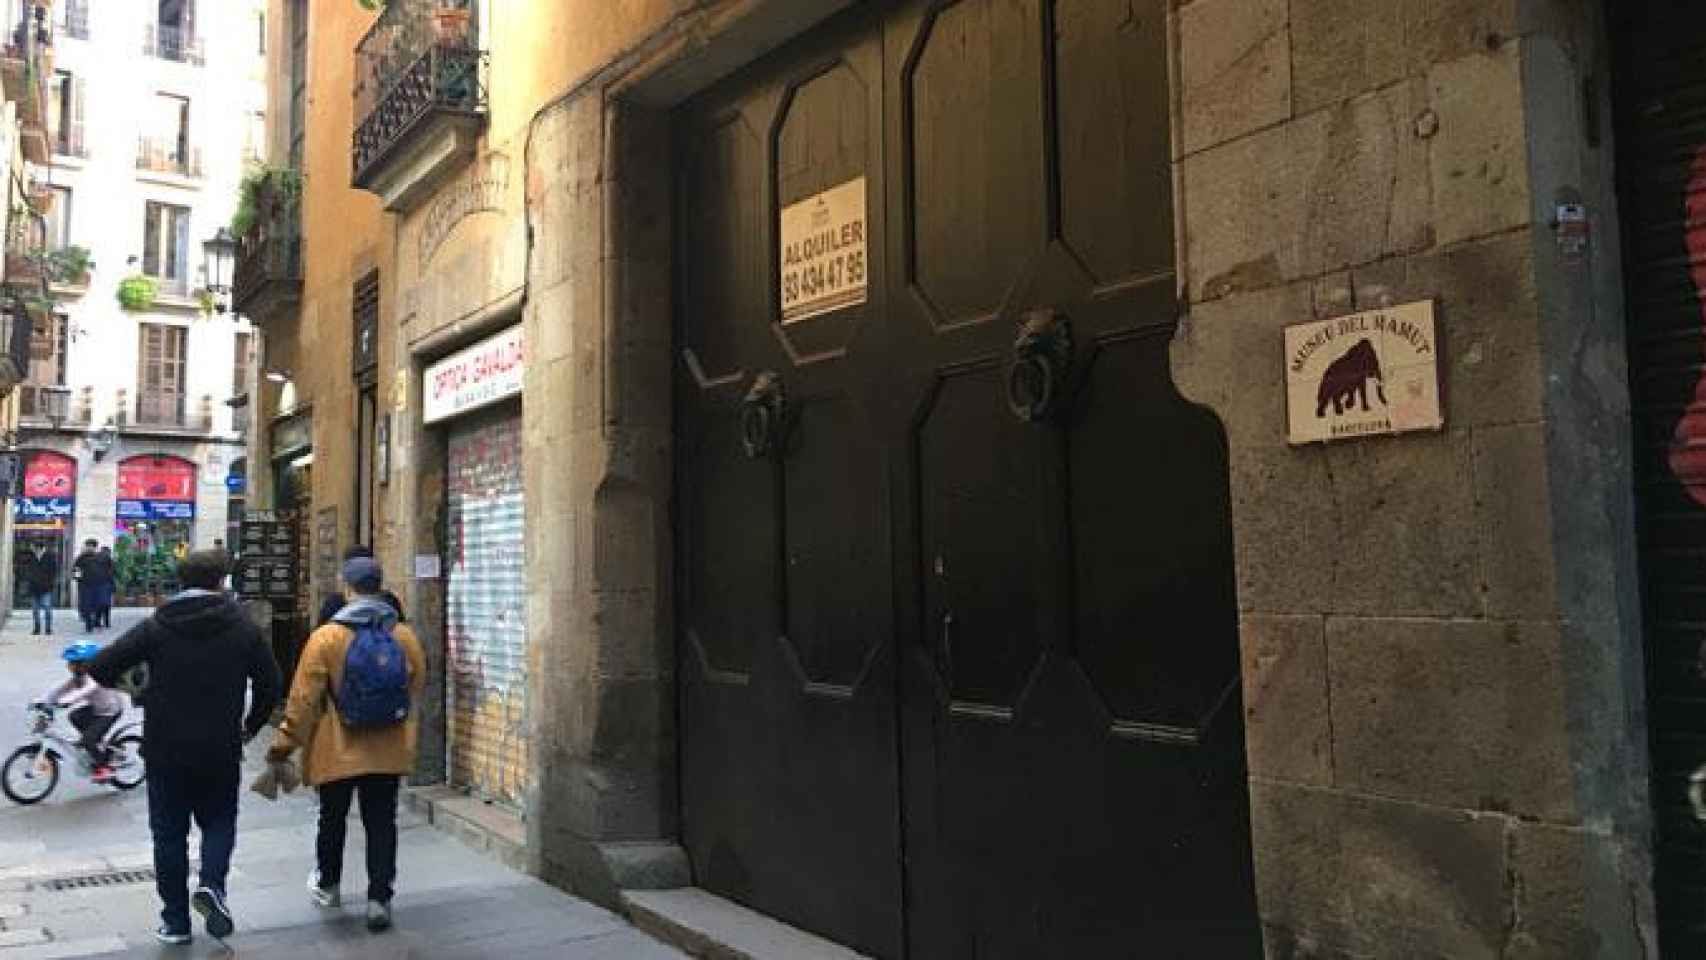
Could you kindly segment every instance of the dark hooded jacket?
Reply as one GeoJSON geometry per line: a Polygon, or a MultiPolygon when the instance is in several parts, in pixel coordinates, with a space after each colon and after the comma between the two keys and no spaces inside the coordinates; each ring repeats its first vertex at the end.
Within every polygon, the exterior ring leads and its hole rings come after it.
{"type": "Polygon", "coordinates": [[[148,685],[140,704],[145,708],[144,752],[151,763],[202,767],[217,762],[238,762],[243,740],[259,732],[279,701],[281,682],[278,668],[258,629],[239,605],[223,594],[192,590],[177,595],[99,654],[90,664],[89,674],[104,686],[116,686],[127,671],[142,663],[148,666],[148,685]],[[254,691],[246,718],[244,714],[245,694],[251,684],[254,691]]]}

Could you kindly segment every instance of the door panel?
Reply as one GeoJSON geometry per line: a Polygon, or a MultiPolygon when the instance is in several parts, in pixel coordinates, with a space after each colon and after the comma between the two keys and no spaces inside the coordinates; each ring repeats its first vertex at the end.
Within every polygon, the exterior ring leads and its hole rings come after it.
{"type": "Polygon", "coordinates": [[[879,958],[1125,957],[1259,957],[1248,823],[1226,438],[1215,416],[1184,401],[1171,386],[1167,351],[1176,316],[1164,0],[901,0],[865,6],[732,79],[680,112],[678,511],[683,831],[699,884],[879,958]],[[780,324],[779,211],[864,176],[871,276],[866,304],[780,324]]]}
{"type": "Polygon", "coordinates": [[[891,221],[901,225],[889,268],[913,282],[895,297],[890,354],[897,371],[895,487],[912,492],[896,515],[897,539],[914,553],[898,575],[909,955],[917,957],[1123,956],[1141,943],[1145,957],[1258,957],[1242,731],[1227,445],[1217,418],[1178,397],[1168,371],[1168,345],[1175,315],[1163,0],[964,0],[943,4],[917,0],[888,22],[891,221]],[[935,163],[953,156],[954,176],[937,175],[935,163]]]}
{"type": "Polygon", "coordinates": [[[902,955],[901,896],[888,477],[874,398],[881,395],[882,277],[870,275],[867,303],[782,325],[778,293],[778,214],[783,207],[865,177],[869,257],[883,263],[882,46],[870,14],[860,11],[826,28],[814,41],[730,81],[682,110],[678,215],[681,362],[678,366],[678,529],[680,533],[682,802],[685,840],[699,885],[878,957],[902,955]],[[765,432],[751,415],[762,407],[779,428],[765,432]],[[753,394],[760,383],[775,383],[774,393],[753,394]],[[754,439],[769,440],[771,450],[749,449],[754,439]]]}

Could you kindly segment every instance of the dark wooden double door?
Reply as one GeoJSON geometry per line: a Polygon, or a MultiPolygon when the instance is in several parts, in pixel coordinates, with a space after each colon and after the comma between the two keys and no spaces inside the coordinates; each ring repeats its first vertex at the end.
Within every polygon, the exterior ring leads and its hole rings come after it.
{"type": "Polygon", "coordinates": [[[677,118],[678,486],[681,782],[684,838],[700,885],[878,957],[1259,957],[1252,880],[1225,436],[1215,416],[1182,400],[1170,382],[1168,349],[1176,308],[1164,0],[963,0],[870,5],[829,24],[684,107],[677,118]],[[780,210],[864,178],[865,303],[782,324],[780,210]]]}

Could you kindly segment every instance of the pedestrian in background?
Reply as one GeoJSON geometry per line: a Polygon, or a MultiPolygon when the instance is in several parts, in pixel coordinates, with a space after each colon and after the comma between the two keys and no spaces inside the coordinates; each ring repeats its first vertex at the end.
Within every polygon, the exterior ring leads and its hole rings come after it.
{"type": "Polygon", "coordinates": [[[39,543],[32,547],[30,558],[26,562],[24,572],[25,587],[31,598],[33,622],[32,635],[53,634],[52,621],[55,594],[59,575],[59,561],[57,556],[39,543]]]}
{"type": "MultiPolygon", "coordinates": [[[[323,598],[315,624],[316,628],[331,623],[336,615],[348,603],[345,593],[327,593],[323,598]]],[[[399,623],[408,623],[400,599],[388,589],[382,589],[377,596],[392,607],[396,614],[399,623]]],[[[356,545],[347,549],[342,557],[344,562],[359,558],[374,559],[374,553],[370,547],[363,545],[356,545]]]]}
{"type": "Polygon", "coordinates": [[[98,588],[91,569],[99,562],[98,542],[91,537],[84,542],[83,549],[73,562],[73,578],[77,583],[78,612],[87,633],[93,632],[97,625],[98,588]]]}
{"type": "Polygon", "coordinates": [[[235,844],[242,744],[259,732],[279,700],[279,671],[256,626],[218,587],[227,573],[224,555],[200,550],[185,557],[176,571],[183,589],[91,661],[89,673],[101,685],[114,688],[132,668],[146,663],[149,673],[143,748],[148,764],[147,788],[157,888],[163,907],[156,937],[167,945],[191,942],[190,908],[203,916],[208,934],[222,940],[235,929],[226,898],[226,881],[235,844]],[[187,841],[192,818],[202,835],[199,887],[190,895],[187,841]],[[245,694],[251,695],[248,713],[244,713],[245,694]]]}
{"type": "Polygon", "coordinates": [[[98,589],[96,599],[96,626],[101,629],[111,628],[111,615],[116,585],[116,562],[110,546],[101,546],[98,559],[94,567],[98,589]]]}
{"type": "Polygon", "coordinates": [[[419,720],[411,705],[420,702],[426,675],[424,652],[409,627],[398,622],[396,609],[381,598],[384,574],[373,558],[356,556],[344,563],[343,575],[348,603],[310,636],[298,666],[282,723],[266,759],[281,763],[299,749],[303,751],[302,781],[319,789],[320,807],[315,868],[308,880],[310,898],[322,908],[338,907],[347,822],[352,800],[358,799],[367,842],[368,928],[376,933],[391,926],[397,852],[397,805],[401,778],[415,768],[419,720]]]}

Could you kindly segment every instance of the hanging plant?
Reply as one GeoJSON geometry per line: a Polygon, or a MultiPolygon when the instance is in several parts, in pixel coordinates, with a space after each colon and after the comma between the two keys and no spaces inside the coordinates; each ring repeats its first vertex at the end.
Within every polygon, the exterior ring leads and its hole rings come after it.
{"type": "Polygon", "coordinates": [[[232,233],[239,237],[246,236],[257,223],[286,212],[299,202],[302,186],[302,178],[300,172],[287,168],[275,168],[256,166],[246,171],[239,185],[238,203],[230,224],[232,233]]]}
{"type": "Polygon", "coordinates": [[[141,312],[149,310],[153,305],[158,295],[158,283],[152,278],[142,274],[134,274],[122,280],[117,289],[117,299],[121,308],[127,312],[141,312]]]}
{"type": "Polygon", "coordinates": [[[215,296],[211,291],[205,288],[198,288],[195,294],[199,310],[203,318],[210,317],[215,311],[217,304],[215,296]]]}

